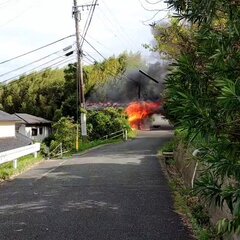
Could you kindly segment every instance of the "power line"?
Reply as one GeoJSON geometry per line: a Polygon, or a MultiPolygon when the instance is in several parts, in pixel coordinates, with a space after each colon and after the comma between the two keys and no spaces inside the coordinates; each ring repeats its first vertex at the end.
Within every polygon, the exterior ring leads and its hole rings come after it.
{"type": "Polygon", "coordinates": [[[0,8],[5,7],[7,5],[9,5],[7,4],[13,0],[7,0],[7,1],[0,3],[0,8]]]}
{"type": "Polygon", "coordinates": [[[58,50],[60,51],[57,51],[48,55],[38,59],[22,66],[7,72],[6,72],[2,74],[0,74],[0,77],[2,77],[11,73],[17,71],[33,64],[41,61],[49,57],[62,51],[63,50],[58,50]]]}
{"type": "Polygon", "coordinates": [[[106,27],[113,35],[115,37],[120,41],[121,41],[124,46],[125,44],[126,49],[131,45],[125,34],[119,29],[121,28],[117,28],[118,24],[114,24],[112,21],[113,18],[112,17],[108,17],[107,13],[102,11],[103,12],[99,12],[99,18],[102,22],[106,30],[106,27]]]}
{"type": "Polygon", "coordinates": [[[3,64],[8,62],[19,58],[27,55],[42,49],[57,43],[71,37],[76,36],[73,34],[68,36],[67,36],[63,38],[62,38],[50,43],[43,46],[30,51],[19,55],[17,56],[4,61],[0,62],[0,64],[3,64]]]}
{"type": "MultiPolygon", "coordinates": [[[[85,38],[89,28],[92,21],[93,16],[97,3],[98,0],[93,0],[92,4],[91,5],[90,11],[88,16],[87,21],[84,28],[83,33],[84,38],[85,38]]],[[[82,39],[81,43],[81,47],[82,47],[84,43],[84,39],[82,39]]]]}
{"type": "Polygon", "coordinates": [[[80,34],[79,34],[86,42],[89,46],[95,50],[104,60],[107,60],[94,46],[85,38],[80,34]]]}
{"type": "MultiPolygon", "coordinates": [[[[141,22],[145,25],[149,25],[145,23],[151,21],[162,11],[159,11],[157,12],[149,19],[143,21],[141,22]]],[[[157,21],[161,21],[168,18],[170,11],[170,9],[167,13],[162,19],[161,19],[157,21]]]]}
{"type": "Polygon", "coordinates": [[[83,58],[83,62],[87,64],[91,65],[95,64],[88,58],[84,59],[83,58]],[[88,61],[87,62],[87,60],[88,60],[88,61]]]}
{"type": "Polygon", "coordinates": [[[99,45],[103,47],[111,53],[114,51],[112,50],[102,43],[94,38],[90,35],[88,35],[88,39],[89,38],[99,45]]]}
{"type": "Polygon", "coordinates": [[[71,61],[74,60],[74,57],[71,58],[66,60],[67,59],[62,60],[42,69],[37,72],[28,73],[29,71],[26,72],[16,76],[8,79],[1,82],[2,83],[0,84],[5,83],[11,80],[15,80],[10,82],[12,83],[19,80],[20,79],[15,79],[18,77],[24,76],[25,74],[30,75],[35,75],[40,73],[50,68],[55,65],[56,65],[55,67],[61,66],[62,64],[66,64],[66,63],[71,61]]]}
{"type": "Polygon", "coordinates": [[[147,0],[144,1],[147,2],[149,4],[153,5],[158,4],[162,2],[164,2],[164,0],[160,0],[155,2],[151,2],[147,0]]]}
{"type": "Polygon", "coordinates": [[[144,6],[141,1],[142,0],[138,0],[142,8],[147,11],[151,11],[152,13],[152,11],[157,12],[168,11],[169,9],[168,8],[162,9],[149,9],[144,6]]]}
{"type": "MultiPolygon", "coordinates": [[[[116,76],[112,71],[108,70],[107,69],[107,73],[108,73],[116,79],[119,80],[123,78],[121,77],[125,77],[125,79],[132,81],[137,82],[137,81],[129,77],[124,73],[123,72],[121,76],[116,76]]],[[[95,58],[88,53],[87,54],[87,55],[97,62],[98,62],[95,58]]]]}
{"type": "Polygon", "coordinates": [[[1,28],[16,20],[18,18],[22,16],[25,12],[29,11],[29,9],[30,9],[34,6],[32,5],[29,6],[19,13],[19,14],[3,23],[0,25],[1,28]]]}
{"type": "Polygon", "coordinates": [[[84,52],[84,57],[90,60],[93,64],[98,62],[98,60],[97,60],[88,53],[85,51],[84,52]],[[88,58],[89,57],[93,60],[91,60],[88,58]],[[86,55],[87,55],[87,56],[86,57],[86,55]]]}
{"type": "MultiPolygon", "coordinates": [[[[35,67],[20,74],[16,75],[12,77],[2,81],[2,83],[5,82],[9,81],[16,78],[26,74],[28,74],[28,72],[31,72],[39,68],[52,62],[58,59],[63,57],[64,56],[59,56],[49,61],[35,67]]],[[[51,64],[49,67],[48,65],[48,68],[52,66],[51,64]]],[[[59,62],[66,60],[64,59],[59,62]]],[[[53,65],[56,64],[55,62],[53,65]]],[[[59,63],[58,61],[57,63],[59,63]]]]}
{"type": "MultiPolygon", "coordinates": [[[[131,38],[130,38],[129,34],[127,34],[124,27],[122,27],[122,26],[117,19],[115,15],[113,15],[111,10],[109,8],[104,0],[102,0],[107,10],[112,17],[110,18],[115,21],[116,25],[116,26],[120,27],[117,29],[121,30],[118,32],[122,33],[122,37],[123,35],[124,37],[127,41],[128,42],[134,47],[135,47],[135,43],[136,41],[131,38]]],[[[107,19],[110,21],[111,24],[113,22],[109,19],[107,19]]],[[[115,30],[115,25],[114,28],[115,30]]]]}

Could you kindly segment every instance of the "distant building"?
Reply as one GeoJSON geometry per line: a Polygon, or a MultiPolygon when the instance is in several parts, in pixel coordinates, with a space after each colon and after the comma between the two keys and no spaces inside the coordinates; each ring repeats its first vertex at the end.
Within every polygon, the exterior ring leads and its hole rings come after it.
{"type": "Polygon", "coordinates": [[[0,152],[2,152],[29,145],[33,143],[33,141],[25,136],[19,133],[16,133],[15,128],[19,120],[16,116],[8,114],[8,113],[1,111],[0,112],[0,152]]]}
{"type": "Polygon", "coordinates": [[[21,113],[16,113],[12,116],[15,116],[18,120],[18,121],[16,125],[16,132],[22,134],[35,141],[40,141],[40,142],[47,137],[52,133],[52,127],[51,129],[52,122],[43,118],[34,116],[29,114],[21,113]]]}

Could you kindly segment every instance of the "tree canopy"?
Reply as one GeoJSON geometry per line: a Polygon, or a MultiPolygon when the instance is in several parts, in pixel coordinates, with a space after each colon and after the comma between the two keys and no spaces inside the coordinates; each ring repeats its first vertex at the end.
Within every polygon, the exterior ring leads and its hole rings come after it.
{"type": "MultiPolygon", "coordinates": [[[[56,121],[63,116],[67,116],[76,118],[76,64],[69,64],[67,68],[63,69],[54,69],[56,70],[49,69],[42,72],[35,72],[29,75],[23,76],[18,80],[12,82],[6,85],[0,85],[0,108],[5,111],[11,113],[22,112],[31,114],[56,121]]],[[[85,90],[85,98],[87,99],[95,90],[109,81],[122,75],[127,69],[132,68],[136,65],[140,65],[143,62],[139,53],[127,53],[125,52],[117,57],[113,56],[101,62],[96,62],[91,65],[84,66],[83,70],[85,90]]]]}
{"type": "Polygon", "coordinates": [[[167,0],[168,6],[175,11],[176,17],[170,24],[157,26],[155,30],[156,50],[168,57],[172,61],[171,71],[166,80],[165,101],[165,108],[168,116],[176,127],[187,130],[189,142],[193,142],[196,137],[201,137],[202,141],[197,146],[205,151],[204,158],[201,159],[202,164],[206,170],[202,172],[197,184],[198,193],[222,208],[225,203],[233,215],[232,219],[222,219],[219,223],[219,232],[240,232],[240,161],[240,86],[240,70],[239,66],[240,58],[240,1],[230,0],[167,0]]]}

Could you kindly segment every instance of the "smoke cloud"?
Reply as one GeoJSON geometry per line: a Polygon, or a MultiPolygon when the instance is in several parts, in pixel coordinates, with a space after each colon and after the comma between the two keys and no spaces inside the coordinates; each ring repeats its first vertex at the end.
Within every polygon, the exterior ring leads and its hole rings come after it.
{"type": "Polygon", "coordinates": [[[124,73],[124,76],[112,80],[106,84],[100,87],[89,97],[88,102],[111,102],[126,103],[139,100],[144,101],[157,101],[161,100],[162,96],[161,96],[164,89],[164,80],[167,73],[168,65],[166,62],[155,62],[157,63],[150,64],[148,70],[144,70],[147,74],[158,81],[160,83],[157,83],[150,79],[146,76],[140,73],[138,69],[134,71],[124,73]]]}

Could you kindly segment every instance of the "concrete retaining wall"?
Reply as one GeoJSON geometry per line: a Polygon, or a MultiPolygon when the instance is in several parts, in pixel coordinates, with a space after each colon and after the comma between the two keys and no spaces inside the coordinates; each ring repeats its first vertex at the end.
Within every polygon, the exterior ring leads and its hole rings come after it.
{"type": "MultiPolygon", "coordinates": [[[[176,166],[178,170],[181,174],[184,182],[187,187],[191,187],[191,182],[195,167],[196,163],[196,160],[194,160],[192,154],[194,150],[193,148],[189,147],[184,144],[180,142],[177,147],[176,151],[174,153],[174,158],[176,162],[176,166]]],[[[218,221],[219,220],[223,218],[227,218],[231,219],[231,214],[227,206],[225,205],[222,210],[212,205],[208,207],[207,207],[209,214],[211,222],[211,223],[215,225],[218,221]]],[[[240,240],[240,237],[235,236],[231,236],[230,239],[233,240],[240,240]]],[[[196,179],[197,178],[199,174],[197,171],[196,175],[196,179]]],[[[225,238],[228,239],[230,238],[225,238]]]]}

